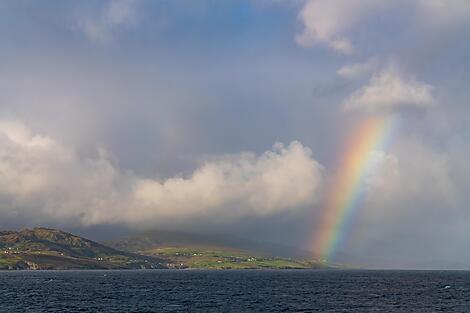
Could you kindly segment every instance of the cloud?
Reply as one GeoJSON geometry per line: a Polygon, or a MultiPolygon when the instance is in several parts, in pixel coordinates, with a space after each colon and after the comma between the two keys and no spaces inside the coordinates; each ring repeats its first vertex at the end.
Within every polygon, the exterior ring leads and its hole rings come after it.
{"type": "Polygon", "coordinates": [[[466,0],[455,0],[451,1],[441,0],[417,0],[418,13],[422,19],[421,23],[430,24],[437,26],[453,24],[460,23],[467,20],[470,16],[470,1],[466,0]]]}
{"type": "Polygon", "coordinates": [[[322,180],[322,166],[312,158],[312,152],[296,140],[287,146],[278,143],[271,150],[258,155],[251,153],[217,157],[206,162],[192,173],[161,180],[140,177],[129,171],[120,169],[115,161],[102,149],[95,158],[81,158],[74,150],[59,143],[50,137],[34,134],[25,126],[17,122],[1,122],[0,127],[0,213],[5,220],[19,218],[34,223],[58,223],[71,225],[124,224],[135,227],[165,225],[173,221],[188,222],[193,218],[205,218],[224,222],[252,216],[268,216],[284,212],[297,212],[315,203],[322,180]]]}
{"type": "Polygon", "coordinates": [[[357,63],[350,65],[348,65],[344,66],[337,70],[337,74],[343,78],[352,79],[368,74],[372,72],[376,69],[378,65],[378,61],[377,58],[371,58],[371,59],[363,63],[357,63]]]}
{"type": "Polygon", "coordinates": [[[444,152],[431,146],[414,137],[401,139],[395,143],[395,150],[393,154],[385,154],[385,158],[381,168],[381,175],[383,184],[377,184],[370,197],[379,205],[381,193],[386,191],[389,195],[388,200],[394,204],[395,210],[399,210],[399,207],[409,210],[425,211],[429,208],[438,205],[441,209],[449,210],[463,206],[465,200],[462,196],[466,194],[467,184],[463,182],[470,180],[470,171],[463,166],[469,147],[454,147],[444,152]],[[409,205],[402,205],[407,201],[409,205]],[[401,207],[397,204],[401,202],[401,207]]]}
{"type": "Polygon", "coordinates": [[[298,17],[304,27],[303,31],[295,37],[298,44],[308,47],[317,44],[323,44],[340,53],[346,54],[350,54],[354,52],[354,47],[346,35],[355,24],[361,20],[362,16],[374,10],[382,5],[382,1],[366,0],[352,0],[348,1],[336,0],[330,0],[326,1],[320,0],[308,0],[300,12],[298,17]]]}
{"type": "Polygon", "coordinates": [[[462,254],[462,249],[466,244],[468,229],[467,224],[470,217],[470,212],[467,208],[470,177],[470,170],[465,166],[469,148],[460,144],[444,152],[429,145],[408,134],[395,142],[393,153],[377,153],[378,162],[373,174],[366,182],[368,189],[365,206],[358,218],[356,228],[351,235],[348,249],[349,254],[353,252],[361,259],[360,263],[378,267],[392,267],[400,266],[406,268],[429,266],[434,268],[455,263],[468,264],[470,254],[462,254]]]}
{"type": "Polygon", "coordinates": [[[82,15],[78,17],[75,25],[76,29],[82,32],[93,41],[103,43],[112,42],[114,33],[118,29],[132,26],[136,22],[135,1],[133,0],[114,0],[107,3],[100,13],[96,16],[88,15],[82,15]]]}
{"type": "Polygon", "coordinates": [[[443,0],[384,0],[380,1],[372,0],[307,0],[299,13],[298,18],[304,27],[301,33],[297,34],[296,40],[299,45],[307,47],[319,44],[325,45],[337,52],[345,54],[354,53],[356,49],[349,36],[357,26],[369,18],[390,9],[399,8],[402,13],[406,12],[405,18],[412,18],[411,23],[419,28],[433,26],[433,31],[437,29],[446,28],[450,25],[464,21],[470,17],[470,3],[466,0],[447,1],[443,0]]]}
{"type": "Polygon", "coordinates": [[[405,109],[426,110],[436,105],[432,93],[433,86],[422,83],[413,78],[404,78],[393,67],[389,67],[372,77],[369,83],[353,93],[348,99],[343,102],[343,106],[345,110],[350,111],[358,110],[368,112],[387,112],[405,109]]]}
{"type": "Polygon", "coordinates": [[[387,192],[388,182],[392,179],[396,178],[398,174],[398,168],[399,164],[398,159],[394,154],[389,153],[379,150],[375,150],[371,152],[370,165],[368,170],[364,177],[364,183],[367,190],[374,192],[380,190],[382,194],[387,192]]]}

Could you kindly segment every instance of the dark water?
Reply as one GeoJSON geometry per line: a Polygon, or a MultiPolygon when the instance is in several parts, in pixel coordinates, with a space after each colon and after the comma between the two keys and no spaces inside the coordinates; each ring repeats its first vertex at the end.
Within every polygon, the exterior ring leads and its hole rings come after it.
{"type": "Polygon", "coordinates": [[[408,271],[192,271],[163,271],[90,271],[38,272],[0,272],[0,312],[427,312],[470,312],[470,272],[408,271]]]}

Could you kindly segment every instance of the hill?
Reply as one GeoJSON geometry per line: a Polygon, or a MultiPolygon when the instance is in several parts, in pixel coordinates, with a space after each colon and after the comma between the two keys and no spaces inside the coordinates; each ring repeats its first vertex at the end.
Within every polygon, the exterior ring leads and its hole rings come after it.
{"type": "Polygon", "coordinates": [[[269,244],[264,244],[243,239],[217,235],[201,235],[185,233],[161,231],[149,231],[138,235],[107,242],[106,244],[117,249],[153,257],[164,260],[167,267],[172,268],[215,269],[300,269],[327,268],[331,266],[321,261],[313,261],[306,257],[273,256],[281,249],[284,254],[290,251],[298,255],[305,252],[293,248],[269,244]]]}
{"type": "Polygon", "coordinates": [[[56,229],[39,227],[31,229],[24,229],[20,231],[0,231],[0,270],[5,269],[15,270],[22,269],[147,269],[159,268],[180,269],[299,269],[326,268],[331,266],[322,262],[296,258],[273,256],[267,252],[272,246],[228,237],[164,232],[147,232],[137,236],[116,240],[103,244],[56,229]]]}
{"type": "Polygon", "coordinates": [[[164,267],[159,259],[152,257],[139,255],[134,253],[124,252],[60,230],[38,227],[31,229],[24,229],[20,231],[0,231],[0,269],[121,269],[144,268],[157,268],[164,267]]]}
{"type": "Polygon", "coordinates": [[[229,235],[221,234],[200,234],[185,232],[155,230],[151,230],[136,235],[104,242],[105,244],[119,250],[135,252],[148,250],[157,247],[166,247],[170,246],[177,247],[190,247],[194,246],[205,247],[220,247],[225,248],[229,247],[230,249],[244,251],[260,255],[273,256],[284,258],[309,259],[312,253],[294,247],[277,244],[256,241],[229,235]]]}

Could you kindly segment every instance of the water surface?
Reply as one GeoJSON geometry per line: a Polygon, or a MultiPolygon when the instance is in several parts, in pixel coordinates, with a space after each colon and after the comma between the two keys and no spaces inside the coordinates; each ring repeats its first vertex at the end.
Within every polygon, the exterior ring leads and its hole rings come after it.
{"type": "Polygon", "coordinates": [[[145,271],[50,271],[0,272],[0,312],[427,312],[470,312],[470,272],[458,271],[296,271],[192,271],[149,270],[145,271]]]}

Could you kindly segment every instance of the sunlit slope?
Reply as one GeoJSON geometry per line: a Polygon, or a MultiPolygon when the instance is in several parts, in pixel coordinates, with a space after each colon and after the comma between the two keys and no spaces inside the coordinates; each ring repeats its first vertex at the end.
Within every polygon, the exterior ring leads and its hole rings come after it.
{"type": "Polygon", "coordinates": [[[306,269],[331,268],[329,264],[319,261],[311,260],[306,253],[301,254],[294,248],[260,243],[226,236],[206,235],[173,232],[151,231],[135,236],[107,242],[108,245],[120,250],[127,251],[163,259],[167,268],[212,269],[306,269]],[[293,257],[285,256],[288,252],[296,253],[293,257]],[[279,256],[276,251],[281,251],[283,255],[279,256]]]}
{"type": "Polygon", "coordinates": [[[19,231],[4,231],[0,232],[0,269],[108,269],[131,268],[150,268],[159,266],[159,261],[155,259],[117,250],[84,238],[60,230],[37,227],[33,229],[26,229],[19,231]]]}

